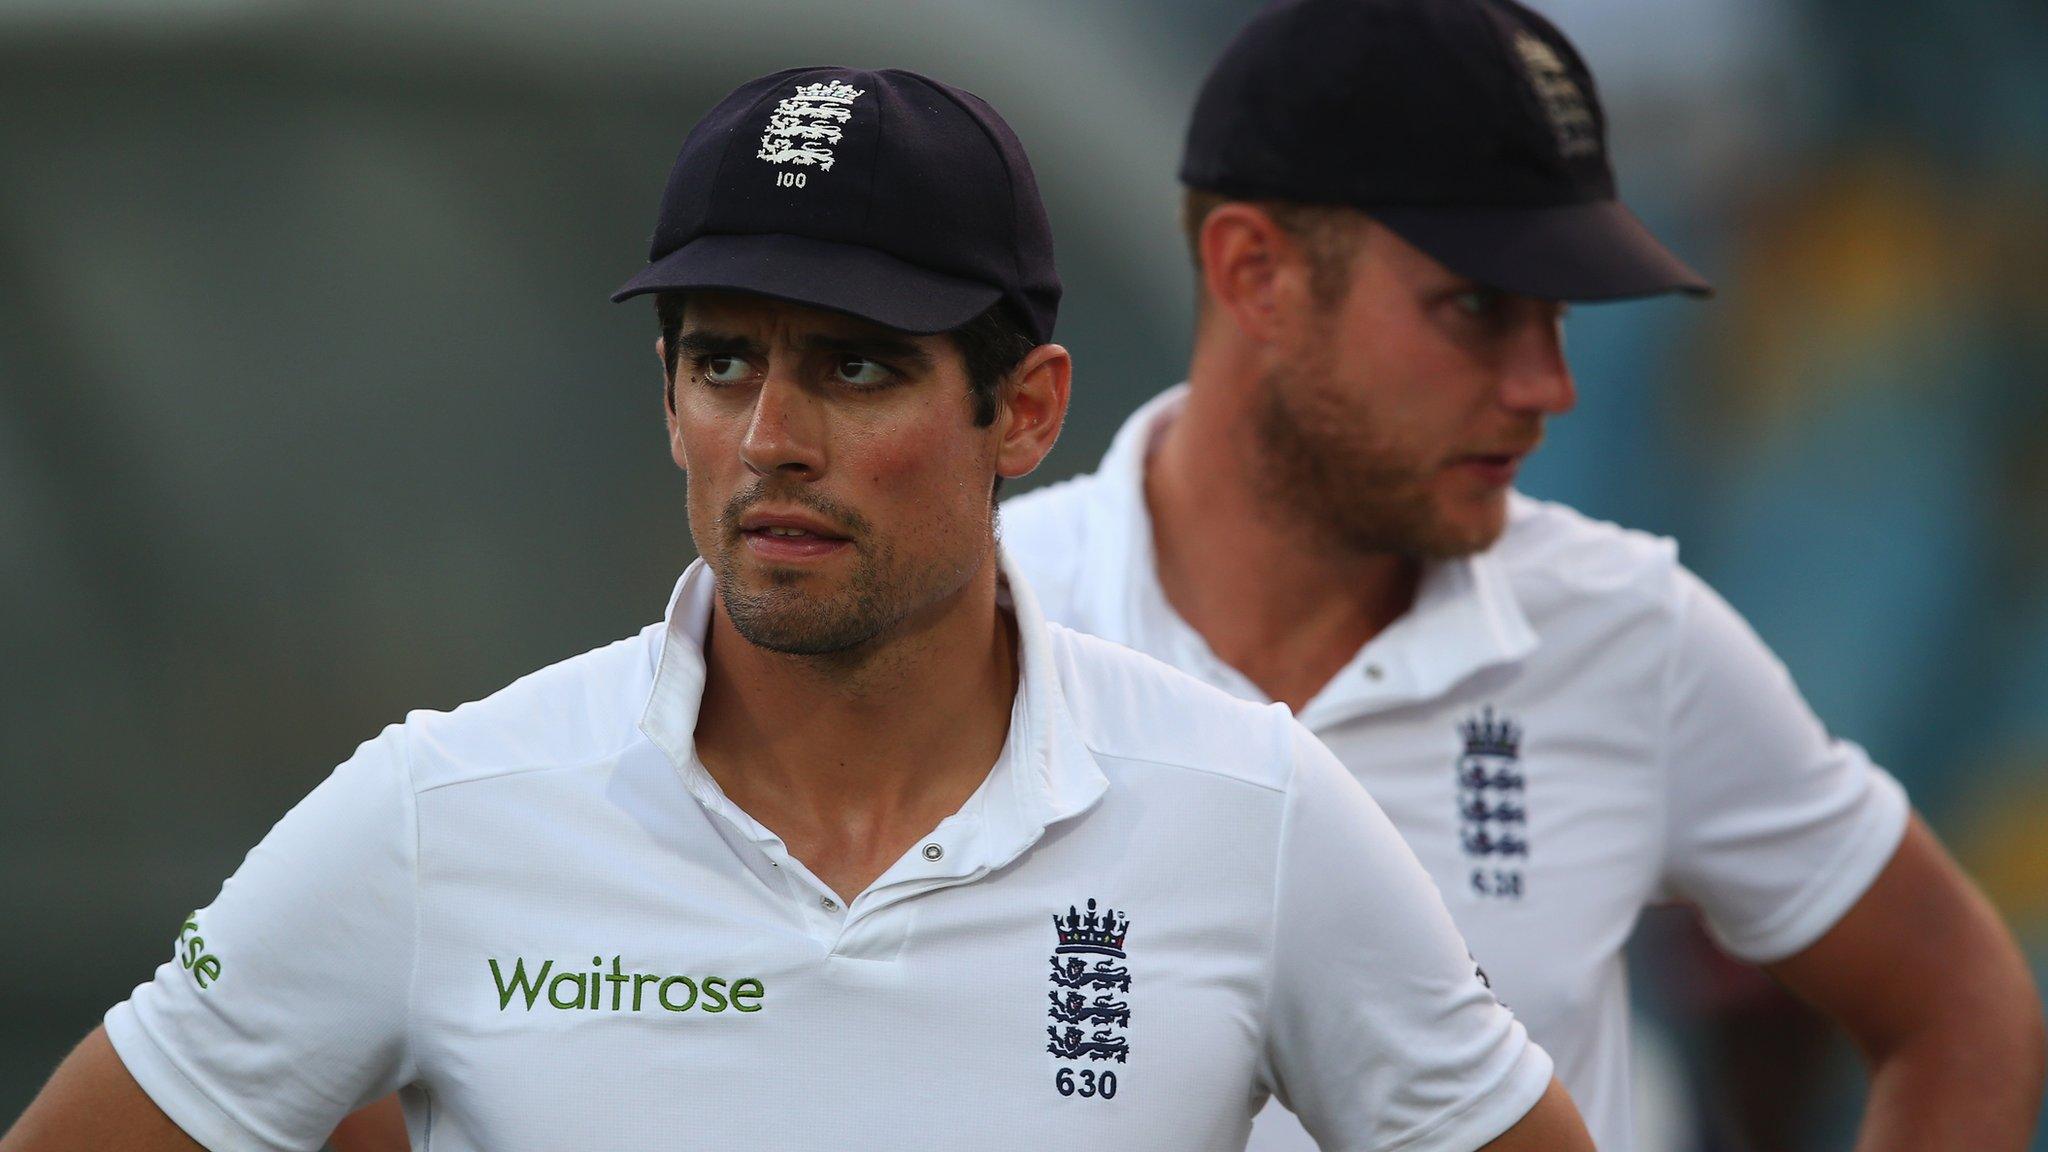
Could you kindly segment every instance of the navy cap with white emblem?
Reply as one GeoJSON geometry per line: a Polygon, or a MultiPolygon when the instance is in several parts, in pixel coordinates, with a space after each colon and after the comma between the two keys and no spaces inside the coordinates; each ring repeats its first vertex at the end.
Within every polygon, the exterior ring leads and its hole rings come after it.
{"type": "Polygon", "coordinates": [[[1061,292],[1048,224],[1029,162],[1018,139],[992,107],[972,94],[909,71],[815,67],[783,71],[747,82],[722,99],[689,133],[670,173],[645,267],[612,296],[616,301],[647,293],[701,288],[746,292],[851,314],[905,332],[934,333],[958,327],[1000,302],[1008,305],[1028,333],[1042,343],[1051,337],[1061,292]]]}
{"type": "Polygon", "coordinates": [[[1282,0],[1265,8],[1233,40],[1205,81],[1189,128],[1180,176],[1186,186],[1234,197],[1356,207],[1459,274],[1496,288],[1545,299],[1603,300],[1677,291],[1707,295],[1709,283],[1661,244],[1618,198],[1605,144],[1605,120],[1589,70],[1562,31],[1515,0],[1282,0]]]}

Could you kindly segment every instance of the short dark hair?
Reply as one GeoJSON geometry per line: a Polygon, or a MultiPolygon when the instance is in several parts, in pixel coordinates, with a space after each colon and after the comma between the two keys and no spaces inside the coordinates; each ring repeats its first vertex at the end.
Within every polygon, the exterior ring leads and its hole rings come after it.
{"type": "Polygon", "coordinates": [[[1180,222],[1198,278],[1202,268],[1200,236],[1205,221],[1217,207],[1233,202],[1248,203],[1266,213],[1282,231],[1300,244],[1309,262],[1312,294],[1317,303],[1326,307],[1342,299],[1349,288],[1349,268],[1360,246],[1364,216],[1358,210],[1340,206],[1304,204],[1274,200],[1245,200],[1202,189],[1185,188],[1180,222]]]}
{"type": "MultiPolygon", "coordinates": [[[[1000,301],[961,326],[946,332],[962,355],[972,401],[975,426],[986,427],[995,422],[1000,386],[1037,345],[1011,306],[1000,301]]],[[[687,295],[684,291],[674,291],[655,294],[656,316],[663,341],[668,405],[673,409],[673,390],[677,367],[678,341],[687,295]]]]}

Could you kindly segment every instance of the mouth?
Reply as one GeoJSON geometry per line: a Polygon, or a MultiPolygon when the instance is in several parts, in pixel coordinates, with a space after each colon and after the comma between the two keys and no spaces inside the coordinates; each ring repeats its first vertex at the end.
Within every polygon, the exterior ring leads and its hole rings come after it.
{"type": "Polygon", "coordinates": [[[1499,453],[1482,453],[1468,454],[1455,458],[1452,463],[1453,469],[1472,475],[1488,486],[1505,487],[1513,483],[1522,461],[1528,454],[1528,449],[1518,451],[1499,453]]]}
{"type": "Polygon", "coordinates": [[[756,511],[743,517],[739,524],[739,535],[748,552],[761,559],[784,563],[798,562],[821,559],[852,548],[852,540],[820,519],[796,513],[773,513],[756,511]]]}

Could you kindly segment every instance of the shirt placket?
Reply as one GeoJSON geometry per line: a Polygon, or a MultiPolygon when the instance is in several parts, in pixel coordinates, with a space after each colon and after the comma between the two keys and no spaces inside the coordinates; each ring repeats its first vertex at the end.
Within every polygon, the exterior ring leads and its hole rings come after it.
{"type": "Polygon", "coordinates": [[[872,918],[904,902],[940,889],[977,880],[989,870],[978,862],[980,821],[972,818],[950,818],[924,838],[869,887],[848,903],[789,852],[782,840],[723,801],[714,813],[740,839],[742,850],[756,853],[767,865],[764,878],[794,910],[807,933],[833,954],[841,951],[853,934],[872,926],[872,918]]]}

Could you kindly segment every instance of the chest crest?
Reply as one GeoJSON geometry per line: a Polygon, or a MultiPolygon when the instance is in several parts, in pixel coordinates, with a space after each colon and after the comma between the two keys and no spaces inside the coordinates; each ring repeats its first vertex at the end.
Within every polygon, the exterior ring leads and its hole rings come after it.
{"type": "Polygon", "coordinates": [[[1117,1089],[1116,1072],[1088,1066],[1103,1061],[1125,1064],[1131,1051],[1129,1041],[1131,976],[1125,948],[1130,926],[1127,916],[1106,908],[1098,912],[1096,900],[1089,899],[1084,913],[1070,906],[1066,916],[1052,916],[1057,942],[1050,958],[1048,1050],[1057,1063],[1054,1086],[1060,1095],[1113,1100],[1117,1089]]]}
{"type": "Polygon", "coordinates": [[[1524,870],[1531,853],[1527,813],[1527,782],[1520,759],[1522,729],[1517,722],[1488,705],[1457,727],[1464,746],[1455,764],[1459,836],[1468,870],[1468,890],[1472,896],[1489,899],[1520,900],[1526,893],[1524,870]]]}

